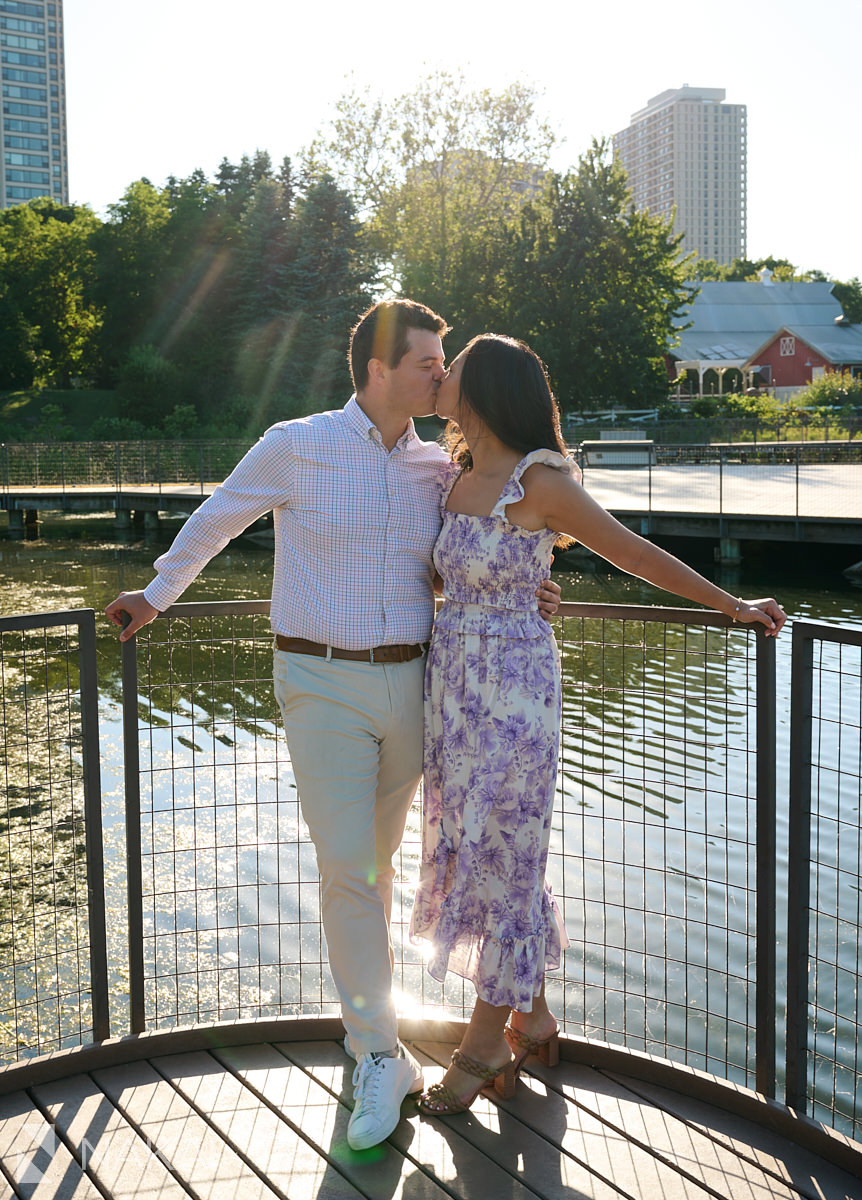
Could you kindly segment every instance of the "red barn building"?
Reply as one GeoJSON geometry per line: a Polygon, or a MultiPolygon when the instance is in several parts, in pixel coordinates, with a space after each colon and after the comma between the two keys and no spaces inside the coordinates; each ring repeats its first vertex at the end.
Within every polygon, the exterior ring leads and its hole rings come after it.
{"type": "Polygon", "coordinates": [[[849,324],[829,282],[776,282],[765,268],[759,282],[725,282],[705,281],[688,314],[678,324],[691,323],[689,328],[680,330],[680,346],[671,352],[671,370],[675,377],[687,372],[690,390],[697,394],[717,393],[765,385],[782,397],[799,390],[826,371],[849,371],[862,375],[862,326],[849,324]]]}

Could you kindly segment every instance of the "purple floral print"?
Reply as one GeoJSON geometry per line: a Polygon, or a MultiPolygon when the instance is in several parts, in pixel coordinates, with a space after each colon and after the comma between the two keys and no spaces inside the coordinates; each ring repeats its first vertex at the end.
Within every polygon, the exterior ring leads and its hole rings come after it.
{"type": "Polygon", "coordinates": [[[435,623],[425,676],[425,741],[422,863],[411,920],[411,938],[431,942],[430,975],[442,981],[449,970],[472,981],[480,998],[491,1004],[529,1012],[546,970],[559,967],[562,950],[569,944],[545,874],[556,777],[560,714],[560,659],[551,626],[538,615],[534,590],[548,574],[555,533],[527,531],[507,521],[506,509],[525,495],[519,479],[528,466],[538,462],[565,471],[578,470],[558,453],[541,449],[525,457],[517,466],[488,518],[445,512],[433,562],[443,578],[446,600],[435,623]]]}

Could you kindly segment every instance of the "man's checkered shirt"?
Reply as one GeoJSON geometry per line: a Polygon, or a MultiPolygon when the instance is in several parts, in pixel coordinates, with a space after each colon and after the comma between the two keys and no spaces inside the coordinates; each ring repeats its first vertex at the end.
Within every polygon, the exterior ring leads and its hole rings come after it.
{"type": "Polygon", "coordinates": [[[160,612],[175,602],[212,557],[260,516],[274,511],[275,551],[271,619],[274,632],[348,649],[428,641],[434,613],[431,554],[441,523],[441,489],[453,466],[438,445],[421,441],[411,425],[390,453],[354,396],[344,408],[272,426],[223,483],[186,522],[169,550],[154,562],[159,576],[145,589],[145,597],[160,612]]]}

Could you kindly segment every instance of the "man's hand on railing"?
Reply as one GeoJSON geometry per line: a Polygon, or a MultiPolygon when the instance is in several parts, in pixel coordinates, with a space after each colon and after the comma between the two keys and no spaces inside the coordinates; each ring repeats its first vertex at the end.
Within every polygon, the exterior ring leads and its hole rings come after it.
{"type": "Polygon", "coordinates": [[[141,627],[157,618],[159,609],[154,608],[146,599],[142,590],[132,592],[121,592],[119,596],[105,608],[105,612],[109,619],[122,630],[119,641],[124,642],[131,638],[141,627]],[[124,628],[124,614],[130,618],[124,628]]]}

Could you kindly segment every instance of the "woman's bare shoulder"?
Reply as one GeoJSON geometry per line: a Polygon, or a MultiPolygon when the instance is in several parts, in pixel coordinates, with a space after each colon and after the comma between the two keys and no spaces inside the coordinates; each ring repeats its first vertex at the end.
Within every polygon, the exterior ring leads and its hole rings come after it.
{"type": "Polygon", "coordinates": [[[569,489],[577,484],[576,468],[569,472],[561,467],[557,467],[539,463],[534,463],[527,467],[523,474],[522,481],[526,491],[537,496],[557,493],[562,489],[569,489]]]}

